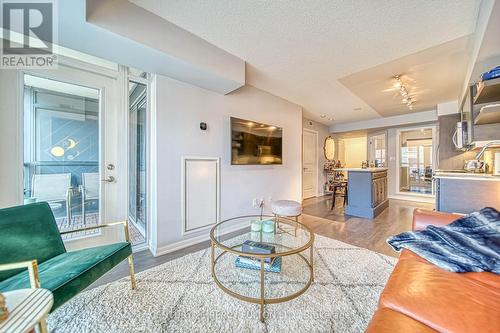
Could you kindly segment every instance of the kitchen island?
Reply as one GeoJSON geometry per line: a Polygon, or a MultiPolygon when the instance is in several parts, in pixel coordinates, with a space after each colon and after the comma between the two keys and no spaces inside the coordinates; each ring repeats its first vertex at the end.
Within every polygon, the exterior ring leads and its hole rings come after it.
{"type": "Polygon", "coordinates": [[[468,214],[488,206],[500,209],[500,176],[495,176],[490,174],[478,173],[467,173],[464,171],[436,171],[434,177],[436,196],[436,210],[446,212],[468,214]]]}
{"type": "Polygon", "coordinates": [[[387,168],[341,168],[333,170],[347,172],[348,184],[348,203],[345,209],[345,214],[365,218],[373,218],[380,214],[384,209],[388,207],[387,188],[387,168]]]}

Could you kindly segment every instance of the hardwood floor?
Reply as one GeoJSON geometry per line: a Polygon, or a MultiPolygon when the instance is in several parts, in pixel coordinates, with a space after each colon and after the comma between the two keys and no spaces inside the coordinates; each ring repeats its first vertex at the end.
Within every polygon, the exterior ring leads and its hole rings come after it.
{"type": "MultiPolygon", "coordinates": [[[[205,241],[174,252],[155,257],[151,253],[149,250],[145,250],[133,254],[135,273],[145,270],[194,252],[210,247],[210,241],[205,241]]],[[[109,272],[108,272],[92,284],[88,289],[101,285],[129,276],[129,267],[126,259],[122,262],[109,272]]]]}
{"type": "Polygon", "coordinates": [[[340,204],[331,211],[331,196],[318,197],[305,200],[303,206],[303,214],[301,218],[302,222],[308,226],[316,233],[320,235],[336,239],[346,243],[365,248],[384,254],[397,257],[398,253],[394,252],[385,242],[388,237],[402,232],[411,230],[412,218],[414,208],[434,209],[434,204],[389,199],[389,207],[373,220],[361,218],[345,215],[339,199],[338,202],[340,204]]]}
{"type": "MultiPolygon", "coordinates": [[[[387,237],[406,231],[411,230],[412,216],[414,208],[434,209],[432,204],[398,200],[389,200],[389,208],[372,220],[345,215],[339,199],[339,205],[331,211],[331,196],[318,197],[305,200],[303,206],[303,214],[299,219],[317,234],[339,240],[346,243],[365,248],[384,254],[396,257],[399,255],[386,244],[387,237]]],[[[135,271],[139,272],[202,249],[208,248],[211,244],[207,241],[174,252],[154,258],[148,250],[142,251],[134,254],[135,271]]],[[[129,275],[128,264],[124,261],[93,284],[90,288],[100,285],[125,277],[129,275]]]]}

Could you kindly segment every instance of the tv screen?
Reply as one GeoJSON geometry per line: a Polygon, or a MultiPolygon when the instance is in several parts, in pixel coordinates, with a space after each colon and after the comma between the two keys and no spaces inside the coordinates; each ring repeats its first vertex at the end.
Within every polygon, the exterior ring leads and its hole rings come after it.
{"type": "Polygon", "coordinates": [[[253,121],[231,117],[231,165],[261,165],[282,164],[282,128],[253,121]]]}

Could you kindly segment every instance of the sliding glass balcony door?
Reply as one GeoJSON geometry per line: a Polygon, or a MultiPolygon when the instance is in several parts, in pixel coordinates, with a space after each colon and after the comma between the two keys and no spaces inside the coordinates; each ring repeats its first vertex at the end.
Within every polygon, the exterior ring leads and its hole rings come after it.
{"type": "Polygon", "coordinates": [[[74,229],[99,224],[101,220],[100,215],[99,141],[100,93],[97,89],[44,78],[32,75],[24,75],[24,202],[28,203],[45,201],[49,203],[58,225],[61,230],[74,229]]]}
{"type": "MultiPolygon", "coordinates": [[[[62,230],[72,230],[104,223],[127,220],[128,197],[127,184],[127,145],[122,145],[127,139],[127,132],[123,125],[127,123],[126,103],[124,89],[125,76],[118,71],[112,75],[101,75],[93,71],[61,65],[56,70],[35,70],[24,73],[23,139],[24,143],[24,203],[39,202],[48,202],[55,216],[58,227],[62,230]]],[[[78,248],[110,241],[123,240],[123,230],[118,228],[107,228],[96,231],[75,233],[65,239],[69,248],[78,248]]]]}
{"type": "MultiPolygon", "coordinates": [[[[60,65],[57,70],[37,70],[24,72],[23,103],[23,183],[25,203],[47,202],[52,210],[60,230],[72,230],[110,222],[129,220],[130,239],[134,245],[147,244],[148,202],[148,96],[149,78],[146,73],[117,66],[116,71],[99,74],[95,70],[89,71],[83,68],[60,65]]],[[[118,233],[123,237],[123,230],[100,230],[73,234],[66,239],[76,248],[115,238],[118,233]]]]}

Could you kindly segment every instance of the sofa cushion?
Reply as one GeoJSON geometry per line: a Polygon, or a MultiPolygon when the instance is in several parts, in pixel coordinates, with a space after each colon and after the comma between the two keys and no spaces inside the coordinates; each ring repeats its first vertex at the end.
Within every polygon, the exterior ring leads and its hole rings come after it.
{"type": "Polygon", "coordinates": [[[412,230],[424,230],[427,226],[431,225],[436,226],[444,226],[449,224],[462,216],[458,214],[451,214],[443,212],[426,210],[418,208],[414,210],[413,217],[413,225],[412,230]]]}
{"type": "MultiPolygon", "coordinates": [[[[2,209],[0,209],[0,264],[14,263],[24,261],[29,261],[36,259],[39,264],[66,251],[50,207],[46,202],[32,204],[2,209]]],[[[0,271],[0,282],[19,273],[21,270],[0,271]]]]}
{"type": "MultiPolygon", "coordinates": [[[[127,257],[132,253],[130,243],[126,242],[122,242],[113,244],[95,247],[61,254],[46,261],[39,265],[39,276],[41,287],[52,291],[54,298],[54,303],[52,311],[88,286],[127,257]]],[[[10,278],[0,282],[0,291],[5,291],[26,288],[30,288],[28,273],[24,271],[10,278]]]]}
{"type": "Polygon", "coordinates": [[[471,278],[469,273],[465,274],[448,272],[433,265],[420,258],[413,258],[414,254],[409,251],[403,251],[402,257],[398,262],[380,298],[380,308],[386,307],[402,313],[438,331],[445,332],[474,332],[487,331],[492,327],[500,327],[500,289],[495,287],[499,282],[500,276],[490,273],[479,273],[471,278]],[[485,282],[478,280],[478,274],[490,274],[485,282]]]}
{"type": "MultiPolygon", "coordinates": [[[[460,273],[460,276],[471,279],[473,279],[497,289],[500,290],[500,280],[499,275],[494,273],[488,272],[468,272],[466,273],[460,273]]],[[[413,252],[405,249],[402,252],[399,259],[402,260],[415,260],[431,265],[433,265],[427,261],[413,252]]]]}
{"type": "Polygon", "coordinates": [[[394,332],[417,333],[433,333],[437,331],[399,312],[386,308],[380,308],[375,313],[365,333],[383,333],[394,332]]]}

